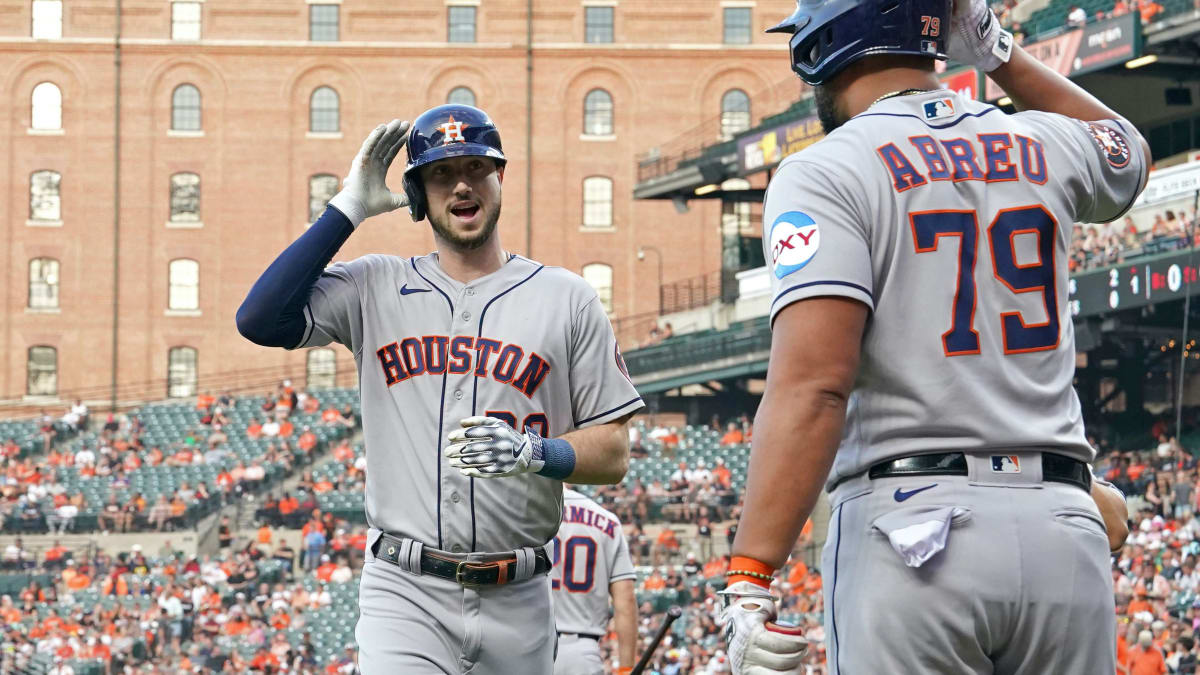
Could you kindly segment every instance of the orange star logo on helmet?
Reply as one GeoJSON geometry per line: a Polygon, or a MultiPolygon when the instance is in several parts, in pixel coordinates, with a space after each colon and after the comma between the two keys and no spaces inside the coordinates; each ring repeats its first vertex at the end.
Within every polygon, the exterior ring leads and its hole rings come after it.
{"type": "Polygon", "coordinates": [[[448,121],[436,127],[444,134],[443,144],[447,144],[453,142],[465,142],[465,138],[463,135],[462,130],[470,126],[465,123],[456,121],[450,114],[448,121]]]}

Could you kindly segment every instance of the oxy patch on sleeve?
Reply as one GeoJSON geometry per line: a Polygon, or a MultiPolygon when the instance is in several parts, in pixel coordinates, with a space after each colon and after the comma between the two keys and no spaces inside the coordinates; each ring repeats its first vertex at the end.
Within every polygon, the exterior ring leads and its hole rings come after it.
{"type": "Polygon", "coordinates": [[[771,245],[771,263],[775,276],[780,279],[805,267],[817,253],[820,243],[820,234],[818,226],[814,219],[801,211],[788,211],[778,216],[772,225],[769,234],[771,245]]]}

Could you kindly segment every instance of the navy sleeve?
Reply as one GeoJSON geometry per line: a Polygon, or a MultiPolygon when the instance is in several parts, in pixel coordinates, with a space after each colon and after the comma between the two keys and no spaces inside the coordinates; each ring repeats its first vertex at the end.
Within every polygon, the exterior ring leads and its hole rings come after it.
{"type": "Polygon", "coordinates": [[[297,346],[304,338],[307,326],[304,308],[319,276],[354,230],[348,218],[334,207],[327,207],[322,216],[302,235],[278,256],[254,284],[235,315],[239,333],[250,341],[263,346],[291,348],[297,346]]]}

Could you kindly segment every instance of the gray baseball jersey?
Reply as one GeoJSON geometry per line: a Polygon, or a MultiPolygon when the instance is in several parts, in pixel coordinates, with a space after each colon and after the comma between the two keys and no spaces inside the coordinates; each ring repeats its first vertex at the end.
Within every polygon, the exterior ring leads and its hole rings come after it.
{"type": "Polygon", "coordinates": [[[337,341],[353,351],[358,368],[367,464],[366,515],[371,528],[455,552],[496,552],[545,545],[557,531],[562,512],[561,481],[532,474],[486,480],[469,479],[447,465],[442,453],[444,440],[465,416],[488,415],[503,419],[519,430],[530,426],[546,437],[556,437],[578,428],[609,422],[640,409],[643,404],[626,374],[610,323],[593,289],[580,276],[512,254],[500,270],[464,285],[446,275],[434,254],[409,259],[372,254],[327,268],[319,278],[306,309],[309,332],[299,346],[310,347],[337,341]]]}
{"type": "Polygon", "coordinates": [[[599,636],[606,634],[610,615],[610,583],[636,577],[621,524],[616,516],[586,496],[568,488],[564,493],[562,523],[553,543],[554,570],[551,574],[554,603],[555,622],[558,631],[599,636]]]}
{"type": "Polygon", "coordinates": [[[934,451],[1003,448],[1046,448],[1090,463],[1094,455],[1085,438],[1079,402],[1072,387],[1075,353],[1068,293],[1067,251],[1073,223],[1115,220],[1131,206],[1146,172],[1142,154],[1122,121],[1087,123],[1052,114],[1029,111],[1008,116],[995,107],[940,91],[885,99],[807,149],[786,158],[771,181],[765,198],[763,243],[773,285],[771,320],[793,302],[816,296],[842,296],[862,302],[873,311],[863,340],[860,370],[830,484],[888,458],[934,451]]]}

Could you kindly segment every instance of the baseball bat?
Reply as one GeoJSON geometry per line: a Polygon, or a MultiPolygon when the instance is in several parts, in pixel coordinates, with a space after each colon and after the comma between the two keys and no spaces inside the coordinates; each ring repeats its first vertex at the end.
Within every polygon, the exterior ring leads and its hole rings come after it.
{"type": "Polygon", "coordinates": [[[682,609],[678,606],[672,606],[667,609],[665,619],[653,638],[650,644],[631,672],[631,675],[641,675],[656,650],[674,621],[682,615],[682,609]]]}

